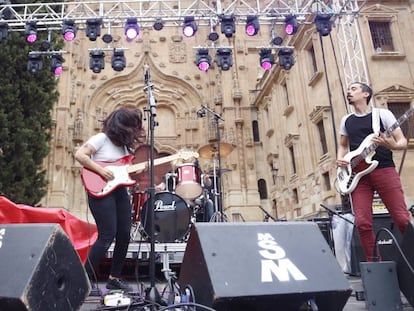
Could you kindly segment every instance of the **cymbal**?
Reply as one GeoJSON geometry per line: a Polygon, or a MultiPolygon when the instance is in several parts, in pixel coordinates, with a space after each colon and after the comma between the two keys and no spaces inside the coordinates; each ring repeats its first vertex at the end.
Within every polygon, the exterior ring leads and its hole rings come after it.
{"type": "Polygon", "coordinates": [[[230,154],[233,150],[234,148],[232,144],[226,143],[220,143],[220,146],[216,143],[210,143],[199,148],[198,152],[200,157],[204,158],[211,159],[217,154],[218,157],[218,147],[220,147],[220,155],[221,157],[225,157],[230,154]]]}

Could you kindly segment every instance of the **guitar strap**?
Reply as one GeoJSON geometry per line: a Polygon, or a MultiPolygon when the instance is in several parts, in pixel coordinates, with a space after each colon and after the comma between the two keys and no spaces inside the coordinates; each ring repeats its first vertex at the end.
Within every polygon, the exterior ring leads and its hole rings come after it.
{"type": "Polygon", "coordinates": [[[372,125],[373,133],[377,135],[379,135],[380,131],[380,112],[378,108],[373,107],[372,110],[372,125]]]}

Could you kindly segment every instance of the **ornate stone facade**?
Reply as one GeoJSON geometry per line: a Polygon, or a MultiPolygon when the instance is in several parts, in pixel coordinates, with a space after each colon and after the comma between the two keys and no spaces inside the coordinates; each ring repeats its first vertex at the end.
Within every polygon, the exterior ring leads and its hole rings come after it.
{"type": "MultiPolygon", "coordinates": [[[[80,167],[73,157],[75,150],[91,135],[100,131],[102,119],[117,106],[126,105],[147,109],[148,97],[144,90],[144,68],[149,68],[156,105],[155,147],[158,152],[172,154],[183,148],[196,151],[215,139],[217,131],[211,114],[204,118],[197,118],[197,112],[203,104],[220,114],[224,121],[219,122],[221,140],[235,147],[232,152],[221,159],[222,168],[229,170],[223,176],[223,210],[231,221],[262,221],[264,216],[262,208],[278,219],[304,219],[325,215],[319,204],[331,205],[340,204],[341,200],[335,186],[336,170],[335,166],[337,135],[340,118],[349,111],[344,97],[345,85],[338,50],[341,46],[334,27],[330,37],[319,37],[312,22],[300,26],[298,33],[283,40],[285,45],[294,46],[295,65],[287,72],[277,65],[269,73],[260,68],[258,52],[260,47],[269,45],[270,27],[262,27],[258,36],[252,38],[245,36],[243,26],[239,25],[234,37],[229,39],[221,35],[219,41],[210,48],[210,55],[215,55],[216,46],[232,46],[234,65],[227,71],[221,71],[215,63],[207,72],[200,72],[194,62],[196,47],[212,44],[206,39],[210,29],[201,27],[194,38],[183,38],[180,27],[164,29],[158,32],[152,29],[142,29],[137,41],[127,42],[123,37],[121,29],[113,28],[114,40],[111,47],[124,47],[128,66],[119,73],[111,68],[110,49],[106,50],[105,70],[95,75],[89,68],[89,49],[107,48],[100,39],[92,43],[81,30],[75,42],[66,45],[64,72],[59,79],[60,98],[53,111],[54,126],[50,156],[45,160],[49,182],[48,193],[42,201],[43,206],[63,207],[83,219],[88,217],[86,197],[80,178],[80,167]]],[[[414,45],[412,5],[409,1],[386,1],[379,4],[368,1],[355,21],[359,25],[370,82],[375,92],[375,106],[386,107],[398,103],[412,104],[413,97],[414,45]],[[369,21],[389,21],[395,51],[384,52],[374,48],[369,21]]],[[[412,146],[412,139],[407,153],[396,152],[397,167],[400,168],[408,205],[414,204],[412,146]]],[[[203,170],[210,171],[213,167],[212,159],[200,159],[203,170]]]]}

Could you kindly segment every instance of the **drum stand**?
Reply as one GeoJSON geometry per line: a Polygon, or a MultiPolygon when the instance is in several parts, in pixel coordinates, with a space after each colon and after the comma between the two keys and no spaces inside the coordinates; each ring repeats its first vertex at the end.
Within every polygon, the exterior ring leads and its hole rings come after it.
{"type": "MultiPolygon", "coordinates": [[[[213,178],[214,178],[213,182],[214,188],[213,190],[215,211],[213,215],[209,221],[222,222],[227,221],[227,217],[223,214],[222,207],[221,175],[222,172],[221,167],[221,152],[220,148],[221,142],[219,124],[219,120],[225,120],[218,114],[205,105],[202,105],[202,110],[210,113],[213,115],[216,132],[216,143],[213,148],[212,152],[213,170],[213,178]],[[218,167],[216,167],[216,159],[218,163],[218,167]]],[[[199,114],[203,116],[203,113],[199,114]]]]}
{"type": "MultiPolygon", "coordinates": [[[[215,211],[212,216],[210,220],[210,222],[220,222],[227,221],[227,217],[223,214],[222,209],[222,202],[221,181],[220,156],[218,156],[219,162],[218,169],[219,173],[217,175],[216,162],[216,157],[214,154],[212,159],[213,163],[213,191],[214,201],[215,211]]],[[[219,154],[219,151],[216,153],[219,154]]]]}
{"type": "Polygon", "coordinates": [[[162,297],[167,289],[168,291],[168,296],[167,301],[168,305],[171,305],[175,303],[175,298],[176,290],[179,291],[177,287],[176,281],[177,281],[176,273],[170,269],[169,260],[169,255],[171,255],[167,252],[163,252],[162,255],[163,267],[162,271],[167,282],[162,294],[162,297]]]}
{"type": "Polygon", "coordinates": [[[144,89],[148,96],[148,105],[145,109],[149,114],[150,148],[150,164],[149,168],[150,176],[150,185],[148,189],[149,198],[150,230],[150,248],[149,265],[150,287],[145,290],[146,295],[145,299],[154,303],[153,305],[161,303],[161,297],[155,285],[155,242],[154,233],[155,229],[154,218],[155,193],[154,154],[154,131],[157,124],[155,120],[156,112],[156,101],[152,94],[152,86],[149,69],[146,65],[144,77],[146,86],[144,89]]]}

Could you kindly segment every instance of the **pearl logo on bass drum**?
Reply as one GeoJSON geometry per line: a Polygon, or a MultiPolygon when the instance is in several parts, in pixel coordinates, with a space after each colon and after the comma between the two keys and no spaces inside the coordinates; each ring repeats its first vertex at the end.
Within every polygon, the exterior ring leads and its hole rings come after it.
{"type": "Polygon", "coordinates": [[[155,206],[154,211],[175,211],[176,209],[176,202],[174,201],[171,202],[171,204],[163,204],[165,203],[161,200],[157,200],[155,203],[155,206]]]}

